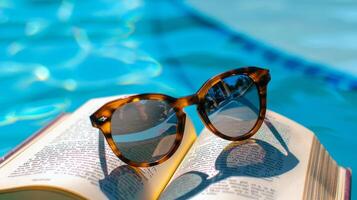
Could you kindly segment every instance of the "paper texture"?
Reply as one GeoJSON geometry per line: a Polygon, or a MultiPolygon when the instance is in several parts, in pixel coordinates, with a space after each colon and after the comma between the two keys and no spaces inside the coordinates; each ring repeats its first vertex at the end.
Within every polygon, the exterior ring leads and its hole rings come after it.
{"type": "Polygon", "coordinates": [[[136,168],[129,166],[118,159],[111,150],[102,136],[97,129],[92,127],[89,119],[89,115],[102,105],[115,97],[91,100],[70,116],[59,126],[57,126],[28,149],[18,155],[9,162],[0,168],[0,187],[3,192],[7,189],[31,186],[42,186],[58,188],[82,197],[93,199],[151,199],[156,198],[165,186],[169,179],[196,137],[191,121],[187,120],[186,125],[186,130],[182,143],[174,156],[162,164],[154,167],[144,168],[136,168]]]}
{"type": "Polygon", "coordinates": [[[185,199],[189,198],[198,199],[238,199],[264,199],[269,200],[282,199],[302,199],[306,174],[313,135],[309,130],[275,113],[268,111],[266,121],[256,135],[251,139],[240,142],[233,142],[222,139],[216,136],[205,128],[195,143],[190,150],[174,175],[172,180],[161,196],[162,199],[185,199]]]}

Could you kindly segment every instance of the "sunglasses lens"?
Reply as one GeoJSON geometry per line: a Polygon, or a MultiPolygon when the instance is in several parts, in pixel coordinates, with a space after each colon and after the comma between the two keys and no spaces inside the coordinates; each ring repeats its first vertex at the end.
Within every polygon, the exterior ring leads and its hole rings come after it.
{"type": "Polygon", "coordinates": [[[260,110],[260,102],[258,89],[251,78],[245,75],[235,75],[223,79],[210,88],[205,97],[205,110],[210,121],[215,128],[224,135],[231,137],[238,137],[247,134],[254,126],[258,118],[260,110]]]}
{"type": "Polygon", "coordinates": [[[175,111],[167,102],[159,100],[142,100],[129,103],[119,108],[113,113],[111,121],[111,127],[112,137],[117,147],[124,157],[134,162],[141,163],[151,163],[159,160],[169,153],[174,144],[176,138],[178,119],[175,111]]]}

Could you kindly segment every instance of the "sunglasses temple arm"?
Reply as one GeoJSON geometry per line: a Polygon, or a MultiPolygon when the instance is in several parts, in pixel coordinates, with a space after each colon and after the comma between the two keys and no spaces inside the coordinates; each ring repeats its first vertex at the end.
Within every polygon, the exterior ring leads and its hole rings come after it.
{"type": "Polygon", "coordinates": [[[290,152],[289,149],[287,145],[277,129],[275,127],[269,120],[269,119],[266,118],[264,121],[264,122],[268,127],[270,129],[274,136],[279,142],[286,151],[288,154],[289,156],[290,152]]]}
{"type": "Polygon", "coordinates": [[[251,109],[257,114],[259,115],[260,110],[252,103],[245,97],[243,96],[240,97],[241,103],[242,103],[247,106],[251,109]]]}
{"type": "Polygon", "coordinates": [[[108,171],[106,159],[105,147],[105,143],[103,134],[97,134],[99,135],[98,144],[98,151],[99,155],[100,165],[103,171],[104,177],[107,177],[108,175],[108,171]]]}

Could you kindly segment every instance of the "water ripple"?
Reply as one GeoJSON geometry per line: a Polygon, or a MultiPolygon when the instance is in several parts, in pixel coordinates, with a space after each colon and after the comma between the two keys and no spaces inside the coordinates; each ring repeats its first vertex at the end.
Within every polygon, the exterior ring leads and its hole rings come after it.
{"type": "Polygon", "coordinates": [[[19,121],[28,120],[40,120],[58,114],[63,111],[68,107],[69,101],[59,103],[49,102],[46,104],[43,102],[37,102],[33,104],[30,104],[26,106],[19,107],[1,115],[0,120],[0,126],[4,126],[9,125],[15,123],[19,121]]]}

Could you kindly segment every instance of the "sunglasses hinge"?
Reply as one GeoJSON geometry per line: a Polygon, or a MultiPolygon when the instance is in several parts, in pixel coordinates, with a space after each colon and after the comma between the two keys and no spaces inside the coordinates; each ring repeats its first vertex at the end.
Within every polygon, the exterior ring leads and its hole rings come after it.
{"type": "Polygon", "coordinates": [[[93,115],[90,116],[91,121],[93,126],[96,127],[97,127],[104,124],[108,119],[108,117],[104,116],[97,117],[97,116],[93,114],[93,115]]]}
{"type": "Polygon", "coordinates": [[[271,79],[271,78],[269,70],[264,70],[266,69],[260,71],[260,72],[255,74],[255,75],[258,80],[259,84],[263,85],[267,85],[271,79]]]}

